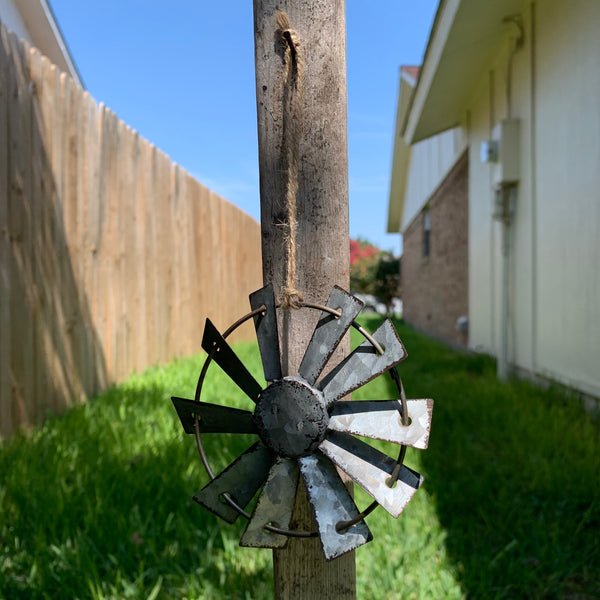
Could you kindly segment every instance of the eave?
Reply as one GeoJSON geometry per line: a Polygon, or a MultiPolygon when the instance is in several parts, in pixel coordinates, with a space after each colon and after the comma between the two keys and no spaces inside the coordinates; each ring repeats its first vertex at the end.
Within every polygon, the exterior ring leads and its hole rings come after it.
{"type": "Polygon", "coordinates": [[[410,145],[456,126],[461,122],[467,102],[478,80],[500,45],[515,26],[505,19],[522,11],[523,0],[441,0],[432,28],[418,82],[407,114],[402,127],[405,141],[410,145]]]}
{"type": "Polygon", "coordinates": [[[62,70],[70,74],[79,86],[84,87],[83,81],[50,6],[47,0],[13,0],[34,45],[56,65],[62,70]]]}

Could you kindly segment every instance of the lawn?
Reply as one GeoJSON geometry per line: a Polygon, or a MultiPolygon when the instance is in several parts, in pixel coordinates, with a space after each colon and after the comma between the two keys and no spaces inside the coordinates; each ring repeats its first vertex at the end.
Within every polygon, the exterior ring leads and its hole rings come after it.
{"type": "MultiPolygon", "coordinates": [[[[357,550],[358,596],[365,599],[540,598],[592,599],[600,597],[600,440],[598,424],[582,411],[579,401],[556,390],[542,391],[524,382],[497,383],[493,360],[456,353],[398,323],[398,329],[410,356],[399,368],[409,397],[433,397],[435,401],[430,449],[407,452],[406,464],[425,475],[425,483],[397,521],[379,507],[367,520],[375,540],[357,550]]],[[[170,395],[192,396],[203,358],[199,356],[152,369],[24,435],[18,435],[0,445],[0,598],[4,600],[45,598],[256,599],[272,598],[271,551],[238,548],[244,522],[227,525],[190,500],[207,481],[192,438],[183,433],[170,402],[170,395]]],[[[210,368],[202,399],[249,409],[248,401],[216,366],[210,368]]],[[[206,435],[206,448],[217,469],[225,466],[250,445],[253,437],[206,435]]],[[[394,390],[388,377],[381,377],[353,395],[357,398],[392,398],[394,390]]],[[[239,344],[235,350],[259,380],[261,370],[255,344],[239,344]]],[[[363,508],[369,499],[358,489],[356,502],[363,508]]],[[[365,321],[371,331],[378,325],[377,316],[365,321]]]]}

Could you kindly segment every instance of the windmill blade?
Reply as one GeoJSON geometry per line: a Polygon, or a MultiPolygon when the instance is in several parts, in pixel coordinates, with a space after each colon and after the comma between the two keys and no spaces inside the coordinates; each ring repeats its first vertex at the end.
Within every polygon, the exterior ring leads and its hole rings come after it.
{"type": "Polygon", "coordinates": [[[338,286],[334,286],[327,303],[328,307],[343,312],[339,318],[327,312],[323,311],[316,326],[299,368],[299,374],[311,384],[314,384],[325,365],[337,347],[355,318],[364,306],[362,302],[338,286]]]}
{"type": "Polygon", "coordinates": [[[331,431],[319,447],[324,454],[368,493],[387,511],[396,518],[398,517],[423,481],[422,477],[417,473],[406,467],[402,466],[398,480],[394,487],[389,487],[387,482],[397,464],[395,460],[382,453],[363,442],[346,434],[331,431]]]}
{"type": "Polygon", "coordinates": [[[234,382],[252,401],[256,402],[262,389],[258,383],[246,368],[210,320],[208,318],[206,321],[202,343],[202,347],[210,356],[211,352],[213,359],[234,382]]]}
{"type": "Polygon", "coordinates": [[[272,283],[252,293],[249,297],[252,310],[265,306],[264,312],[254,316],[254,323],[263,367],[264,375],[266,381],[271,381],[282,378],[278,332],[274,293],[272,283]]]}
{"type": "Polygon", "coordinates": [[[373,339],[378,342],[383,349],[383,354],[379,355],[370,342],[366,341],[358,347],[335,368],[320,381],[318,386],[324,393],[326,404],[329,405],[339,399],[373,379],[405,358],[407,354],[396,332],[392,323],[388,318],[372,335],[373,339]]]}
{"type": "Polygon", "coordinates": [[[359,515],[359,511],[340,477],[332,463],[317,451],[314,454],[298,459],[300,469],[305,485],[313,516],[316,522],[324,553],[327,560],[331,560],[372,540],[372,535],[364,520],[358,522],[344,531],[338,532],[335,525],[348,521],[359,515]]]}
{"type": "Polygon", "coordinates": [[[274,459],[272,453],[257,442],[238,458],[198,493],[194,496],[194,500],[229,523],[233,523],[240,514],[222,498],[222,494],[228,494],[242,509],[246,506],[266,479],[274,459]]]}
{"type": "Polygon", "coordinates": [[[271,469],[267,480],[260,495],[252,516],[240,541],[240,545],[246,547],[275,548],[282,548],[287,542],[287,536],[271,532],[263,527],[269,524],[282,529],[289,529],[295,502],[295,498],[299,475],[298,465],[295,460],[280,457],[276,460],[271,469]]]}
{"type": "Polygon", "coordinates": [[[342,401],[332,404],[328,430],[348,433],[370,438],[379,439],[422,449],[426,449],[428,445],[431,423],[433,404],[433,399],[409,399],[407,403],[408,415],[411,423],[407,426],[402,425],[401,410],[401,402],[397,400],[342,401]]]}
{"type": "Polygon", "coordinates": [[[189,434],[195,433],[195,418],[199,418],[199,433],[258,433],[252,413],[238,409],[176,397],[171,397],[172,401],[182,424],[185,432],[189,434]]]}

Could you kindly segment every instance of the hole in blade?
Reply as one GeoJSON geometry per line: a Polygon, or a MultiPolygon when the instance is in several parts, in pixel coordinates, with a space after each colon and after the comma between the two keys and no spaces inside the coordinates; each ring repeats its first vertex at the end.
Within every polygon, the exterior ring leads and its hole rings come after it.
{"type": "Polygon", "coordinates": [[[387,478],[385,482],[388,487],[393,489],[394,488],[397,486],[398,482],[398,481],[397,477],[395,477],[391,476],[387,478]]]}
{"type": "Polygon", "coordinates": [[[266,523],[265,526],[268,526],[276,528],[281,529],[281,528],[280,524],[276,521],[270,521],[266,523]]]}
{"type": "Polygon", "coordinates": [[[336,532],[341,535],[343,535],[349,530],[350,526],[347,521],[338,521],[335,526],[336,532]]]}
{"type": "Polygon", "coordinates": [[[412,418],[409,416],[408,416],[406,425],[405,423],[404,425],[403,419],[401,415],[400,414],[398,418],[399,424],[403,427],[409,427],[412,423],[412,418]]]}
{"type": "Polygon", "coordinates": [[[228,493],[226,492],[222,492],[218,497],[219,500],[222,504],[229,505],[227,498],[229,498],[232,500],[233,500],[232,496],[228,493]]]}

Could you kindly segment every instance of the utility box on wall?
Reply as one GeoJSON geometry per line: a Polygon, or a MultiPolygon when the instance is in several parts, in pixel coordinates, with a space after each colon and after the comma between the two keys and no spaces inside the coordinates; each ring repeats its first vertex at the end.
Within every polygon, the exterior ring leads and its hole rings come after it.
{"type": "Polygon", "coordinates": [[[492,140],[495,144],[497,151],[496,159],[492,164],[492,183],[495,188],[518,183],[519,179],[519,164],[520,160],[519,153],[520,142],[519,137],[519,120],[515,119],[504,119],[497,123],[492,132],[492,140]]]}

